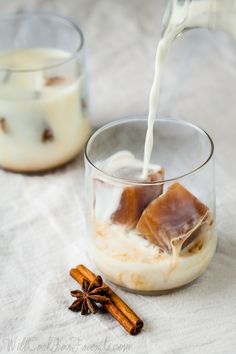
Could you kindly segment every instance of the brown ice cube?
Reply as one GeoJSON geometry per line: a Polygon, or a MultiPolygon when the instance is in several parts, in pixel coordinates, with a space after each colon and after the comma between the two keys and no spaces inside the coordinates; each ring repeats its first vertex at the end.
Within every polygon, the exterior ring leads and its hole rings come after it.
{"type": "Polygon", "coordinates": [[[57,76],[54,76],[50,77],[46,77],[45,80],[45,85],[48,86],[52,86],[61,85],[65,83],[66,83],[67,79],[64,77],[57,76]]]}
{"type": "Polygon", "coordinates": [[[198,239],[201,238],[202,240],[202,235],[207,233],[208,228],[213,224],[213,220],[212,215],[208,212],[206,216],[202,221],[201,225],[194,230],[189,237],[186,238],[182,244],[182,250],[184,249],[194,242],[198,239]]]}
{"type": "MultiPolygon", "coordinates": [[[[118,208],[112,215],[111,219],[113,223],[124,225],[128,228],[134,228],[136,225],[143,211],[148,205],[150,202],[162,194],[163,190],[163,184],[154,185],[150,185],[146,184],[148,185],[127,187],[123,190],[118,208]]],[[[160,169],[157,171],[150,171],[146,182],[156,182],[164,180],[164,169],[160,169]]]]}
{"type": "Polygon", "coordinates": [[[195,230],[196,227],[200,226],[208,214],[208,208],[190,192],[180,184],[176,182],[170,186],[168,190],[164,194],[152,201],[144,211],[137,225],[136,230],[151,242],[155,244],[165,251],[171,253],[171,241],[175,239],[182,238],[182,242],[185,242],[185,246],[189,243],[185,240],[191,236],[191,230],[195,230]]]}

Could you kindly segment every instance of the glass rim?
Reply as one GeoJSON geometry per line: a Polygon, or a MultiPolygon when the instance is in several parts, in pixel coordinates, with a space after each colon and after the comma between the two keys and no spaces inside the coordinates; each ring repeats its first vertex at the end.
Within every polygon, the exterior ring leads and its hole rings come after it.
{"type": "Polygon", "coordinates": [[[86,161],[102,175],[112,181],[122,184],[127,184],[137,186],[150,186],[161,185],[168,182],[172,182],[186,177],[192,175],[202,169],[212,158],[214,154],[214,143],[210,135],[203,129],[196,125],[181,119],[163,118],[156,118],[155,122],[162,121],[162,122],[179,123],[183,124],[197,130],[202,134],[203,133],[207,138],[210,143],[210,153],[203,163],[186,173],[178,176],[154,182],[142,181],[134,181],[126,178],[116,177],[108,174],[102,170],[97,167],[90,159],[88,155],[88,150],[89,146],[94,138],[104,131],[110,128],[123,123],[128,123],[133,121],[137,122],[138,121],[145,121],[147,124],[147,115],[138,115],[134,116],[130,116],[123,118],[118,119],[108,123],[104,125],[98,129],[90,136],[85,145],[84,150],[84,157],[86,161]]]}
{"type": "MultiPolygon", "coordinates": [[[[33,17],[53,19],[57,21],[68,25],[76,31],[80,38],[80,42],[76,49],[70,53],[69,57],[56,64],[54,64],[33,69],[12,69],[8,67],[0,67],[0,71],[5,71],[15,73],[23,73],[36,72],[50,69],[61,66],[69,62],[74,59],[84,46],[84,36],[82,31],[80,27],[74,22],[70,18],[48,12],[38,11],[24,11],[17,13],[18,12],[13,13],[1,14],[0,17],[0,22],[9,20],[13,20],[15,18],[22,18],[33,17]]],[[[22,49],[20,47],[16,49],[22,49]]],[[[42,46],[38,48],[43,48],[42,46]]]]}

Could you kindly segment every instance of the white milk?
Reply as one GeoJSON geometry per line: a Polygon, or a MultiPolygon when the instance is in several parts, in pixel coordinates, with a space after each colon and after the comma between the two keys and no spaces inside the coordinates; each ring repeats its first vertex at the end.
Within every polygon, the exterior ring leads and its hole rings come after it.
{"type": "Polygon", "coordinates": [[[216,246],[216,236],[213,228],[207,226],[203,227],[202,234],[198,240],[192,244],[192,247],[176,257],[161,252],[158,246],[151,244],[148,240],[144,239],[133,230],[128,231],[123,227],[119,225],[110,225],[102,223],[96,225],[96,235],[90,247],[91,252],[96,264],[109,280],[119,285],[133,290],[142,291],[159,291],[177,288],[186,284],[192,281],[201,275],[206,269],[214,254],[216,246]],[[198,241],[202,239],[202,244],[198,241]]]}
{"type": "Polygon", "coordinates": [[[143,166],[142,179],[146,180],[150,162],[153,145],[153,128],[156,117],[157,111],[157,106],[159,101],[160,85],[160,78],[161,70],[168,52],[170,46],[172,41],[172,37],[162,38],[159,43],[156,54],[154,80],[151,88],[149,100],[149,106],[148,125],[145,142],[144,153],[144,161],[143,166]]]}
{"type": "Polygon", "coordinates": [[[148,125],[145,142],[144,153],[144,160],[142,176],[144,180],[146,179],[150,162],[153,145],[153,128],[156,117],[158,104],[159,100],[160,90],[160,82],[161,72],[171,45],[173,41],[183,29],[183,26],[173,25],[180,22],[186,10],[186,6],[182,7],[178,6],[178,2],[174,0],[173,4],[174,8],[173,13],[174,18],[169,22],[165,31],[158,45],[156,53],[154,78],[150,93],[149,100],[149,104],[148,125]]]}
{"type": "Polygon", "coordinates": [[[0,70],[0,166],[15,171],[27,172],[44,170],[63,164],[77,155],[82,149],[88,134],[89,129],[87,113],[84,104],[83,79],[82,75],[75,75],[74,62],[58,66],[54,65],[69,58],[69,53],[60,50],[35,48],[11,51],[0,55],[0,68],[10,68],[10,70],[0,70]],[[48,66],[54,66],[53,68],[46,70],[48,66]]]}

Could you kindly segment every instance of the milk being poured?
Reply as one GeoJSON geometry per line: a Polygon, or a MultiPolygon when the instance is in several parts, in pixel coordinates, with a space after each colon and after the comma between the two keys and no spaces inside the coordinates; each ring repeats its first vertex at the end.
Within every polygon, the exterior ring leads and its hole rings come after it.
{"type": "Polygon", "coordinates": [[[186,11],[186,6],[182,6],[178,5],[178,1],[173,1],[174,11],[173,10],[174,17],[169,24],[166,29],[158,45],[156,53],[155,64],[155,69],[154,78],[150,93],[149,100],[149,104],[148,125],[145,142],[144,153],[144,159],[142,177],[143,181],[147,178],[153,145],[153,130],[154,124],[156,117],[158,104],[159,100],[160,90],[160,83],[161,71],[165,61],[171,45],[174,39],[181,33],[184,28],[183,24],[181,25],[174,25],[182,21],[178,20],[183,18],[183,12],[186,11]]]}
{"type": "Polygon", "coordinates": [[[159,43],[156,54],[155,65],[155,69],[154,80],[151,89],[149,99],[149,106],[148,125],[145,142],[144,153],[144,159],[142,177],[143,180],[146,180],[148,172],[151,156],[153,145],[153,131],[154,123],[156,118],[157,110],[157,106],[159,101],[160,87],[160,81],[161,69],[163,65],[168,52],[172,41],[172,37],[165,36],[167,38],[163,37],[159,43]]]}
{"type": "Polygon", "coordinates": [[[180,33],[187,29],[198,28],[219,29],[229,33],[236,39],[236,23],[235,19],[236,11],[236,0],[193,0],[189,1],[185,0],[171,0],[168,5],[164,20],[165,30],[159,43],[157,49],[155,63],[155,72],[152,87],[150,92],[149,103],[148,128],[147,130],[144,151],[144,159],[142,179],[147,179],[148,167],[150,162],[153,144],[153,128],[156,117],[157,107],[159,100],[160,78],[161,71],[172,42],[180,33]]]}

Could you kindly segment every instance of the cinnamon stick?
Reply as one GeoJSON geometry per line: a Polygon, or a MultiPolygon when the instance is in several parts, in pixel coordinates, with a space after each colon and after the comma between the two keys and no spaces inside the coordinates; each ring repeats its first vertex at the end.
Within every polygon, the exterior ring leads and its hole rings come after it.
{"type": "MultiPolygon", "coordinates": [[[[138,326],[138,327],[133,324],[124,314],[111,300],[111,302],[106,304],[104,304],[104,308],[118,321],[129,334],[134,335],[138,334],[142,327],[138,326]]],[[[81,285],[84,279],[91,281],[91,275],[87,276],[83,274],[77,269],[76,270],[75,268],[70,270],[70,275],[81,285]]],[[[89,275],[90,270],[87,270],[89,275]]],[[[94,275],[93,280],[95,276],[95,275],[92,273],[94,275]]]]}
{"type": "MultiPolygon", "coordinates": [[[[130,322],[134,324],[134,326],[141,329],[143,326],[143,322],[134,312],[114,291],[109,287],[109,291],[108,294],[111,300],[116,306],[130,321],[130,322]]],[[[90,281],[92,281],[95,279],[96,275],[92,272],[85,266],[81,264],[76,267],[81,273],[83,275],[90,281]]],[[[108,286],[108,285],[104,283],[105,286],[108,286]]]]}

